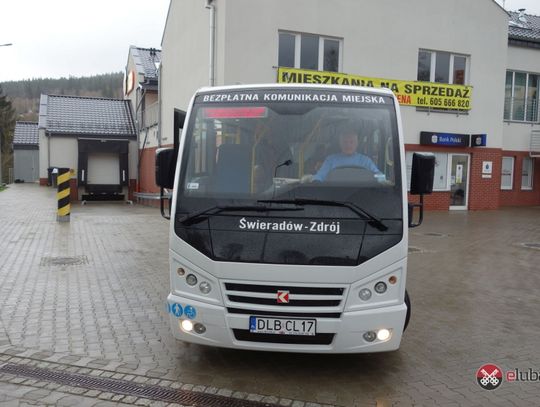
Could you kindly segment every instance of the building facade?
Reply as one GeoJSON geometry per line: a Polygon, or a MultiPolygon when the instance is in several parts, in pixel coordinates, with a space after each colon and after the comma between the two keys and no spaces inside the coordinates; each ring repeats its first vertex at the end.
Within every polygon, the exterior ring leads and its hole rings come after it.
{"type": "Polygon", "coordinates": [[[136,177],[138,181],[135,196],[141,203],[156,203],[155,198],[160,190],[155,184],[155,153],[160,142],[158,138],[159,105],[158,96],[159,87],[158,74],[159,65],[161,61],[161,51],[153,48],[145,48],[130,46],[125,72],[124,83],[124,97],[130,101],[134,113],[138,150],[139,150],[136,177]]]}
{"type": "Polygon", "coordinates": [[[13,151],[14,171],[13,178],[15,182],[35,182],[39,180],[39,147],[38,124],[33,122],[16,122],[13,143],[13,151]]]}
{"type": "MultiPolygon", "coordinates": [[[[540,205],[540,185],[534,176],[540,163],[531,156],[531,132],[538,124],[538,116],[531,113],[522,120],[509,119],[505,100],[508,96],[508,77],[511,73],[520,80],[524,71],[528,82],[540,69],[540,36],[532,24],[519,30],[534,33],[518,44],[509,22],[516,16],[508,13],[493,0],[435,2],[428,0],[401,2],[389,0],[354,1],[299,0],[294,2],[282,0],[222,0],[206,1],[187,0],[182,2],[171,1],[162,44],[161,87],[161,141],[170,143],[175,130],[173,112],[186,109],[195,90],[210,83],[220,85],[283,82],[332,83],[390,87],[397,95],[401,105],[408,168],[414,151],[431,151],[436,157],[434,193],[425,200],[429,209],[493,209],[506,205],[540,205]],[[510,166],[513,185],[508,189],[508,174],[510,166]],[[213,41],[213,52],[208,51],[213,41]]],[[[513,81],[514,113],[516,109],[515,95],[521,91],[513,81]]],[[[531,84],[527,98],[533,94],[531,84]]]]}
{"type": "Polygon", "coordinates": [[[529,15],[522,12],[510,12],[509,27],[509,36],[506,77],[505,82],[504,117],[501,166],[500,205],[538,205],[540,201],[540,158],[540,145],[539,97],[540,77],[540,16],[529,15]]]}
{"type": "Polygon", "coordinates": [[[138,152],[135,129],[130,103],[126,100],[70,96],[42,95],[40,100],[39,123],[38,127],[39,137],[40,185],[50,184],[50,176],[53,168],[66,168],[71,170],[71,200],[133,199],[132,195],[136,185],[137,159],[138,152]]]}

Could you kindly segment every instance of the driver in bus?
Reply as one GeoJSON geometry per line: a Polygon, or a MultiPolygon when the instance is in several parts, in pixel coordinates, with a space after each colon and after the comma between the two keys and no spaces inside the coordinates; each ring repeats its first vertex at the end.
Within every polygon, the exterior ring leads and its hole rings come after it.
{"type": "Polygon", "coordinates": [[[329,155],[324,161],[319,169],[312,179],[314,181],[323,182],[331,171],[337,168],[344,167],[353,167],[364,168],[372,172],[377,180],[384,181],[385,177],[384,175],[370,158],[363,154],[357,152],[358,144],[358,132],[354,129],[349,127],[344,129],[339,137],[339,143],[341,151],[338,153],[329,155]]]}

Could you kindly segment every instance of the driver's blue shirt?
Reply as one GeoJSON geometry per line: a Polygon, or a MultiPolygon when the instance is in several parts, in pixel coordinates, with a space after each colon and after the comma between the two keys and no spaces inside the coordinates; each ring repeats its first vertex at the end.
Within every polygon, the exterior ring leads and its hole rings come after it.
{"type": "Polygon", "coordinates": [[[356,153],[352,155],[348,155],[341,153],[333,154],[327,157],[318,171],[313,177],[313,180],[320,181],[324,181],[328,175],[333,169],[341,167],[361,167],[370,170],[378,178],[385,177],[370,158],[360,153],[356,153]]]}

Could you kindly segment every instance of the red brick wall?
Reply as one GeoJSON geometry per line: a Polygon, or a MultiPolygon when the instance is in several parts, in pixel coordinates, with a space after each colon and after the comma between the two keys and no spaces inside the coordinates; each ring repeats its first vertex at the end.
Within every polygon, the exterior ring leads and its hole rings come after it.
{"type": "Polygon", "coordinates": [[[139,163],[140,167],[139,172],[139,179],[138,192],[153,193],[159,193],[159,187],[155,183],[155,155],[157,148],[153,147],[151,148],[145,148],[142,152],[139,149],[140,158],[139,163]]]}
{"type": "Polygon", "coordinates": [[[137,185],[137,180],[135,179],[131,179],[129,180],[128,191],[128,200],[133,201],[134,201],[135,198],[134,193],[136,189],[137,185]]]}
{"type": "MultiPolygon", "coordinates": [[[[473,210],[478,210],[497,209],[499,205],[500,179],[501,163],[501,150],[488,148],[445,148],[430,146],[426,146],[407,144],[405,147],[406,151],[415,151],[434,152],[462,154],[470,154],[469,186],[468,209],[473,210]],[[482,178],[482,167],[483,161],[492,161],[493,165],[493,170],[491,178],[482,178]]],[[[426,209],[431,210],[449,210],[451,195],[449,191],[433,192],[433,193],[424,197],[424,204],[426,209]]],[[[418,197],[408,195],[411,202],[418,202],[418,197]]]]}
{"type": "Polygon", "coordinates": [[[513,185],[512,190],[500,190],[500,170],[499,173],[499,179],[500,201],[501,206],[527,206],[540,205],[540,159],[534,159],[533,172],[533,190],[522,190],[521,187],[522,180],[521,178],[523,158],[529,156],[529,152],[513,151],[502,151],[500,167],[502,162],[502,156],[507,157],[514,157],[513,185]]]}
{"type": "MultiPolygon", "coordinates": [[[[450,205],[450,191],[442,191],[440,192],[433,192],[432,194],[424,196],[424,208],[427,210],[448,210],[450,205]]],[[[420,199],[419,196],[415,195],[408,194],[408,202],[414,203],[418,203],[420,199]]]]}
{"type": "MultiPolygon", "coordinates": [[[[138,188],[138,192],[159,194],[160,188],[155,183],[155,154],[158,147],[151,147],[143,150],[139,150],[140,158],[139,183],[138,188]]],[[[159,207],[159,200],[142,199],[138,199],[138,202],[144,205],[159,207]]],[[[166,145],[162,147],[172,147],[172,145],[166,145]]]]}
{"type": "Polygon", "coordinates": [[[77,179],[75,178],[71,178],[70,181],[70,201],[73,202],[74,202],[78,200],[78,188],[77,179]]]}
{"type": "Polygon", "coordinates": [[[499,199],[501,172],[501,149],[479,148],[470,148],[469,151],[471,155],[470,170],[469,193],[469,200],[468,202],[470,210],[491,210],[499,208],[499,199]],[[484,161],[491,161],[493,164],[491,178],[482,178],[482,166],[484,161]]]}

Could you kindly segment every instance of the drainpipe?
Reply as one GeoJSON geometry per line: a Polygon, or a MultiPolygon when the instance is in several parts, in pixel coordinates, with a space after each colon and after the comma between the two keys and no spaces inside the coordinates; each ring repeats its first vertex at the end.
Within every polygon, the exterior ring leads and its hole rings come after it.
{"type": "Polygon", "coordinates": [[[47,170],[50,166],[50,158],[51,154],[50,149],[50,133],[46,131],[45,130],[45,135],[47,142],[47,170]]]}
{"type": "Polygon", "coordinates": [[[157,69],[158,81],[158,115],[157,132],[158,146],[161,147],[161,130],[162,124],[161,126],[162,118],[162,68],[161,61],[157,69]]]}
{"type": "MultiPolygon", "coordinates": [[[[137,189],[136,187],[137,192],[140,192],[140,170],[142,154],[145,145],[143,145],[141,149],[140,142],[140,138],[141,124],[139,121],[139,111],[144,100],[144,97],[146,92],[144,88],[139,84],[136,91],[136,100],[135,116],[137,139],[137,144],[139,155],[138,153],[137,172],[137,189]]],[[[143,118],[141,113],[141,122],[143,118]]],[[[146,143],[146,136],[145,141],[146,143]]]]}
{"type": "Polygon", "coordinates": [[[206,0],[206,8],[210,10],[209,37],[210,41],[209,42],[209,86],[215,86],[215,78],[214,74],[215,68],[215,33],[216,29],[215,24],[215,7],[214,0],[206,0]]]}

